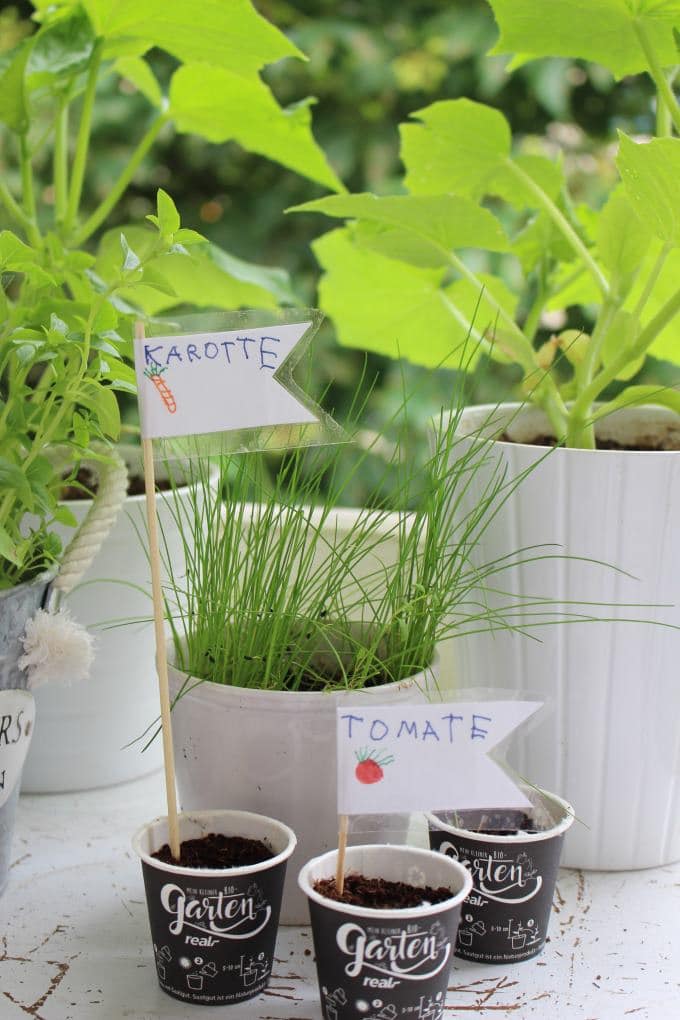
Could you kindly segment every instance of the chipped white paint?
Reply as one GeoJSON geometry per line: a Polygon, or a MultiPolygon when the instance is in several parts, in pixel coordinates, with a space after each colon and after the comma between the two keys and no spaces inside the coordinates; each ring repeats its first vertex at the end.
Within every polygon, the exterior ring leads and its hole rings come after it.
{"type": "MultiPolygon", "coordinates": [[[[24,797],[20,804],[10,885],[0,904],[0,1018],[9,1020],[186,1020],[187,1007],[168,998],[157,986],[150,945],[140,869],[129,845],[131,833],[160,810],[163,800],[162,777],[156,775],[124,786],[80,794],[24,797]]],[[[454,961],[445,1016],[528,1019],[558,1016],[570,1020],[666,1020],[677,1015],[680,992],[680,977],[674,956],[680,934],[680,864],[649,871],[618,873],[561,872],[547,951],[535,960],[504,968],[454,961]]],[[[216,1020],[320,1020],[309,929],[291,928],[280,930],[273,981],[265,994],[245,1004],[208,1010],[216,1020]]]]}

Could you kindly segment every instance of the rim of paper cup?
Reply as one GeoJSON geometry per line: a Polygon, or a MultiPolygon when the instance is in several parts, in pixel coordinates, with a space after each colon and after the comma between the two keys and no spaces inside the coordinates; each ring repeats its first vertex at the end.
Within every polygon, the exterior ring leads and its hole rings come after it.
{"type": "Polygon", "coordinates": [[[291,828],[278,820],[258,813],[225,809],[221,810],[188,811],[179,813],[178,818],[201,819],[207,818],[216,819],[216,828],[219,824],[218,819],[226,817],[233,819],[263,820],[278,827],[287,840],[287,846],[272,858],[255,864],[235,867],[211,868],[186,867],[167,863],[159,860],[142,849],[141,842],[147,832],[159,823],[167,823],[167,816],[160,816],[145,824],[136,832],[132,840],[132,848],[141,860],[155,869],[178,875],[197,878],[223,878],[229,876],[238,877],[268,870],[287,860],[295,850],[297,843],[297,837],[291,828]]]}
{"type": "Polygon", "coordinates": [[[429,827],[484,843],[497,844],[540,842],[560,835],[568,830],[575,820],[575,814],[572,806],[564,799],[540,788],[535,788],[542,797],[559,805],[564,813],[564,817],[551,828],[532,833],[521,832],[511,835],[494,835],[486,833],[482,833],[446,822],[438,816],[437,812],[425,812],[429,827]]]}
{"type": "MultiPolygon", "coordinates": [[[[314,890],[308,878],[309,871],[322,860],[337,859],[338,850],[336,849],[309,860],[298,873],[298,885],[305,895],[316,903],[334,911],[356,917],[389,920],[409,920],[444,912],[462,903],[472,891],[473,887],[472,877],[467,869],[457,861],[447,858],[450,864],[457,866],[453,869],[462,881],[462,889],[457,893],[453,893],[449,899],[433,904],[423,904],[415,907],[383,909],[364,907],[340,902],[323,896],[314,890]]],[[[355,847],[361,852],[378,850],[382,853],[406,853],[426,858],[445,856],[435,851],[405,845],[368,844],[355,847]]],[[[335,875],[335,867],[331,873],[335,875]]]]}

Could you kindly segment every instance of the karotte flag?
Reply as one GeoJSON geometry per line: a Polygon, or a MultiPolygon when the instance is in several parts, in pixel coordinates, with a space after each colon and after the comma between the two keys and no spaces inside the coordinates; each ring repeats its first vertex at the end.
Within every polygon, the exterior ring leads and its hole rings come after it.
{"type": "Polygon", "coordinates": [[[142,434],[143,438],[162,439],[283,425],[318,425],[321,418],[297,398],[288,380],[284,386],[279,376],[282,368],[299,342],[314,323],[310,321],[236,330],[150,337],[135,340],[135,356],[142,434]]]}
{"type": "Polygon", "coordinates": [[[460,810],[486,808],[510,809],[530,807],[529,801],[502,767],[487,756],[500,742],[541,707],[541,702],[517,701],[466,701],[455,703],[433,703],[428,705],[337,708],[338,813],[344,815],[454,809],[460,810]]]}

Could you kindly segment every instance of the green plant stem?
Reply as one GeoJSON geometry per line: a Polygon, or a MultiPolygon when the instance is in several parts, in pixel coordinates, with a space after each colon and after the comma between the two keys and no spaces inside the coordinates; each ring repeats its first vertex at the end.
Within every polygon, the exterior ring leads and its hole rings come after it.
{"type": "Polygon", "coordinates": [[[680,108],[670,83],[659,61],[648,36],[646,27],[640,20],[633,20],[633,27],[648,64],[648,71],[656,86],[659,99],[662,100],[668,111],[676,130],[680,135],[680,108]]]}
{"type": "Polygon", "coordinates": [[[511,171],[534,196],[542,208],[554,223],[596,281],[598,287],[605,296],[609,293],[609,284],[601,270],[576,232],[556,205],[539,185],[516,163],[509,156],[504,163],[511,171]]]}
{"type": "Polygon", "coordinates": [[[37,223],[33,171],[27,136],[25,134],[20,136],[20,155],[23,201],[23,208],[27,220],[26,227],[27,234],[32,244],[37,247],[41,246],[42,238],[37,223]]]}
{"type": "Polygon", "coordinates": [[[109,192],[107,196],[92,214],[78,232],[73,240],[74,247],[80,247],[91,236],[106,219],[125,191],[136,171],[155,141],[162,128],[169,120],[169,114],[162,112],[155,117],[146,133],[138,145],[120,176],[109,192]]]}
{"type": "Polygon", "coordinates": [[[666,242],[663,246],[645,283],[640,297],[633,311],[633,315],[639,318],[652,292],[672,247],[671,242],[666,242]]]}
{"type": "Polygon", "coordinates": [[[506,325],[512,337],[512,353],[524,368],[535,368],[535,362],[531,345],[513,318],[502,306],[484,284],[456,253],[449,252],[448,257],[452,266],[477,289],[485,302],[490,305],[500,320],[506,325]]]}
{"type": "Polygon", "coordinates": [[[72,230],[77,218],[81,198],[88,152],[98,76],[103,53],[103,40],[98,40],[95,46],[90,64],[76,143],[76,147],[72,169],[65,224],[66,231],[72,230]]]}
{"type": "MultiPolygon", "coordinates": [[[[510,331],[504,338],[505,353],[511,354],[524,371],[528,380],[540,372],[540,378],[533,391],[533,399],[543,407],[549,417],[558,437],[563,438],[566,426],[566,409],[552,376],[538,365],[532,344],[514,320],[494,297],[479,278],[465,264],[456,254],[449,252],[448,256],[452,266],[475,287],[479,289],[480,294],[495,311],[499,319],[508,326],[510,331]]],[[[491,342],[485,337],[480,335],[447,298],[448,305],[456,314],[457,319],[475,340],[482,340],[487,346],[491,342]]]]}
{"type": "Polygon", "coordinates": [[[678,290],[646,325],[639,335],[634,347],[619,352],[606,368],[602,369],[577,398],[572,409],[575,414],[583,416],[603,391],[617,376],[622,369],[633,360],[644,355],[656,337],[673,319],[680,311],[680,290],[678,290]]]}
{"type": "Polygon", "coordinates": [[[539,325],[540,319],[545,303],[547,296],[542,277],[538,284],[536,294],[526,317],[523,327],[523,333],[529,342],[533,342],[535,336],[539,325]]]}
{"type": "Polygon", "coordinates": [[[55,194],[55,222],[58,227],[62,226],[66,217],[68,201],[68,143],[69,109],[68,103],[64,99],[58,111],[56,126],[53,165],[53,171],[55,194]]]}
{"type": "Polygon", "coordinates": [[[11,219],[28,234],[30,226],[30,222],[24,211],[11,194],[4,180],[0,177],[0,199],[11,219]]]}

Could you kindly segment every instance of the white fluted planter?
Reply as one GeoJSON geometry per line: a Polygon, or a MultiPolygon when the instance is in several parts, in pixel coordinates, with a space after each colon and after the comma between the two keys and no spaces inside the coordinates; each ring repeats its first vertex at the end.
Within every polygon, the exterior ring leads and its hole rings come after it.
{"type": "MultiPolygon", "coordinates": [[[[457,666],[467,685],[496,686],[539,693],[547,703],[543,721],[525,737],[516,737],[508,757],[523,776],[568,798],[584,825],[575,824],[567,837],[563,862],[568,866],[596,869],[631,869],[662,865],[680,857],[680,631],[647,623],[616,622],[553,626],[534,633],[540,642],[506,632],[464,638],[452,644],[457,666]]],[[[558,543],[550,552],[614,563],[631,577],[597,564],[567,559],[547,559],[500,575],[500,585],[516,593],[565,600],[617,603],[621,608],[605,611],[585,606],[582,612],[619,618],[634,617],[680,626],[680,452],[553,450],[524,444],[550,429],[539,411],[509,405],[496,409],[489,406],[468,408],[460,426],[464,435],[499,435],[506,429],[516,442],[494,442],[489,448],[489,464],[505,464],[510,479],[536,463],[493,522],[476,551],[480,563],[538,543],[558,543]],[[622,603],[669,604],[675,608],[624,608],[622,603]]],[[[638,408],[620,411],[600,423],[597,435],[627,443],[664,433],[680,444],[680,418],[661,409],[638,408]]],[[[481,472],[470,487],[469,500],[478,497],[485,476],[481,472]]]]}
{"type": "MultiPolygon", "coordinates": [[[[49,793],[102,787],[138,778],[162,767],[162,749],[158,739],[143,753],[144,740],[137,740],[159,715],[151,600],[149,565],[143,542],[146,531],[144,495],[128,496],[108,536],[80,584],[64,601],[74,617],[95,635],[95,660],[89,678],[69,685],[48,685],[35,690],[36,708],[35,736],[23,770],[22,792],[49,793]],[[108,629],[104,625],[123,620],[140,621],[108,629]]],[[[175,564],[182,555],[182,542],[171,511],[173,493],[159,493],[157,502],[160,526],[175,564]]],[[[90,499],[68,501],[68,507],[80,523],[88,511],[90,499]]],[[[132,473],[141,474],[141,454],[135,447],[124,450],[132,473]]],[[[73,532],[64,528],[58,531],[67,542],[73,532]]],[[[188,490],[184,490],[181,499],[188,499],[188,490]]]]}

